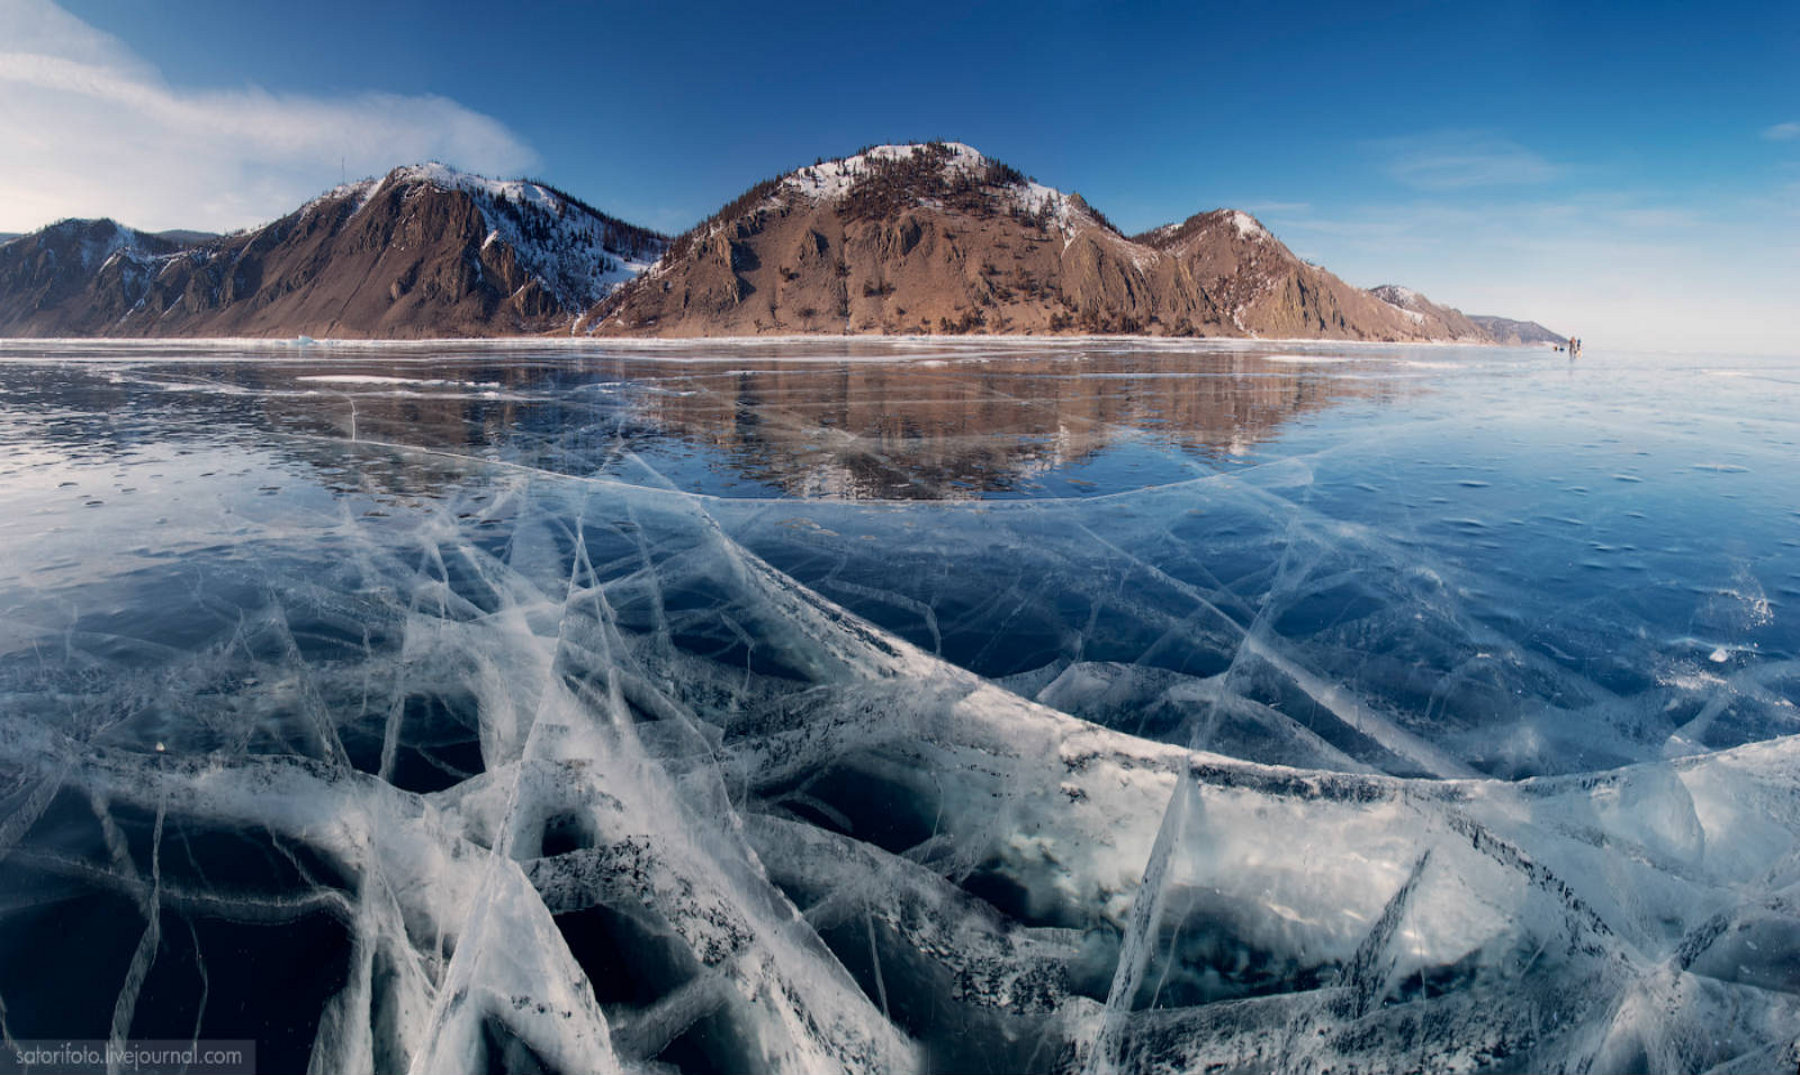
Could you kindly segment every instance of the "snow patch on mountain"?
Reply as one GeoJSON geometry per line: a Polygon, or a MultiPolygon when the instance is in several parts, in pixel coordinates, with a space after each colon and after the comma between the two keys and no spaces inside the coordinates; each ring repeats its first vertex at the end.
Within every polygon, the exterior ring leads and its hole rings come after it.
{"type": "Polygon", "coordinates": [[[488,233],[483,246],[499,241],[510,246],[523,267],[567,309],[578,310],[592,306],[621,285],[644,272],[661,257],[668,241],[601,214],[548,186],[527,180],[501,180],[459,171],[436,161],[398,168],[365,190],[347,189],[344,195],[357,197],[357,213],[390,184],[408,184],[469,194],[481,212],[488,233]]]}
{"type": "MultiPolygon", "coordinates": [[[[905,161],[936,145],[948,152],[940,167],[946,172],[970,176],[981,176],[996,162],[969,145],[958,142],[878,145],[850,156],[803,167],[782,179],[779,192],[798,194],[816,202],[837,201],[847,196],[859,180],[873,173],[880,162],[905,161]]],[[[1090,213],[1082,213],[1075,199],[1066,193],[1026,178],[1001,188],[1007,207],[1036,215],[1047,210],[1059,231],[1070,234],[1077,225],[1094,223],[1090,213]]]]}
{"type": "MultiPolygon", "coordinates": [[[[784,178],[781,186],[817,200],[835,200],[847,195],[858,179],[871,173],[878,162],[909,160],[926,148],[924,144],[890,144],[875,146],[857,154],[801,168],[784,178]]],[[[941,143],[951,154],[942,167],[947,171],[973,173],[985,167],[990,161],[982,154],[965,143],[941,143]]]]}
{"type": "Polygon", "coordinates": [[[643,273],[661,257],[668,240],[599,213],[546,185],[523,179],[502,180],[460,171],[438,161],[398,167],[386,175],[338,185],[301,206],[300,215],[349,200],[351,218],[363,211],[380,193],[394,185],[422,187],[471,195],[488,229],[483,248],[500,241],[512,247],[520,264],[566,309],[579,310],[592,306],[621,285],[643,273]]]}
{"type": "Polygon", "coordinates": [[[491,200],[504,199],[537,207],[561,215],[572,203],[570,199],[551,188],[524,179],[500,180],[461,171],[435,161],[396,168],[380,182],[382,186],[388,183],[427,183],[439,189],[460,191],[491,200]]]}
{"type": "Polygon", "coordinates": [[[1251,239],[1267,237],[1268,233],[1255,219],[1245,212],[1238,210],[1231,210],[1230,220],[1239,236],[1243,238],[1251,239]]]}
{"type": "Polygon", "coordinates": [[[44,230],[51,237],[60,231],[71,240],[85,271],[91,272],[108,264],[116,258],[124,257],[136,262],[152,263],[168,246],[143,233],[108,219],[92,220],[71,219],[57,222],[44,230]]]}
{"type": "Polygon", "coordinates": [[[386,177],[380,178],[367,178],[338,185],[303,203],[296,212],[302,216],[328,205],[333,205],[346,201],[354,201],[350,216],[354,216],[364,208],[370,199],[386,182],[386,177]]]}
{"type": "Polygon", "coordinates": [[[1397,285],[1387,284],[1370,289],[1370,293],[1383,302],[1392,307],[1415,323],[1422,323],[1425,319],[1423,311],[1418,308],[1425,301],[1419,293],[1411,289],[1397,285]]]}
{"type": "Polygon", "coordinates": [[[1422,296],[1415,290],[1398,285],[1384,284],[1371,289],[1371,294],[1392,305],[1408,309],[1415,309],[1424,301],[1422,296]]]}

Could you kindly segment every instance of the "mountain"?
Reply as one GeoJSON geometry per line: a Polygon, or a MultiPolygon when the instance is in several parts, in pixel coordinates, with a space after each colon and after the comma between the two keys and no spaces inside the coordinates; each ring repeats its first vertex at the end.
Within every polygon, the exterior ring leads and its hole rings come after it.
{"type": "Polygon", "coordinates": [[[776,333],[1125,333],[1387,340],[1487,340],[1486,332],[1455,311],[1420,301],[1415,307],[1386,301],[1298,258],[1248,213],[1220,209],[1129,238],[1079,196],[1048,188],[961,143],[876,146],[759,184],[676,241],[649,272],[616,291],[585,316],[577,329],[604,335],[713,336],[776,333]]]}
{"type": "Polygon", "coordinates": [[[959,142],[875,146],[760,183],[677,240],[619,221],[542,182],[491,180],[429,162],[333,189],[264,227],[222,236],[185,230],[146,234],[107,220],[68,220],[0,244],[0,336],[350,337],[413,338],[582,332],[608,336],[708,336],[782,334],[1127,334],[1403,341],[1539,342],[1558,338],[1539,325],[1496,318],[1471,318],[1395,284],[1364,291],[1297,257],[1249,213],[1222,208],[1128,237],[1078,195],[1047,187],[959,142]]]}
{"type": "Polygon", "coordinates": [[[1460,311],[1433,303],[1419,292],[1398,285],[1386,284],[1370,289],[1370,294],[1398,310],[1417,325],[1443,326],[1455,338],[1479,339],[1486,335],[1485,330],[1460,311]]]}
{"type": "Polygon", "coordinates": [[[219,233],[210,232],[188,229],[172,229],[154,233],[156,237],[160,238],[186,246],[195,246],[221,237],[219,233]]]}
{"type": "Polygon", "coordinates": [[[129,315],[156,275],[159,264],[184,250],[179,243],[104,220],[64,220],[0,246],[0,336],[81,336],[105,334],[106,327],[129,315]]]}
{"type": "Polygon", "coordinates": [[[663,254],[666,237],[612,218],[549,186],[531,181],[499,181],[462,173],[434,163],[397,169],[386,176],[338,187],[264,227],[186,244],[103,221],[65,221],[0,247],[0,335],[429,337],[502,335],[560,330],[663,254]]]}
{"type": "Polygon", "coordinates": [[[1568,337],[1553,331],[1536,322],[1522,321],[1487,315],[1469,315],[1469,319],[1481,328],[1497,343],[1511,345],[1525,345],[1537,343],[1567,343],[1568,337]]]}

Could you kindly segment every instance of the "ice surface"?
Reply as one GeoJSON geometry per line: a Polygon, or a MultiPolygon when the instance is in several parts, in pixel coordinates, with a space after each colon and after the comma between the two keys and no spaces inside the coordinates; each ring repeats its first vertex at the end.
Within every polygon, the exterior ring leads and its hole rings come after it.
{"type": "Polygon", "coordinates": [[[154,350],[8,346],[0,360],[0,1013],[12,1038],[253,1037],[271,1071],[1772,1071],[1800,1063],[1800,633],[1800,518],[1790,497],[1794,390],[1760,378],[1698,378],[1678,362],[1478,349],[1181,349],[1089,341],[1038,348],[941,342],[896,349],[846,343],[634,349],[432,347],[154,350]]]}

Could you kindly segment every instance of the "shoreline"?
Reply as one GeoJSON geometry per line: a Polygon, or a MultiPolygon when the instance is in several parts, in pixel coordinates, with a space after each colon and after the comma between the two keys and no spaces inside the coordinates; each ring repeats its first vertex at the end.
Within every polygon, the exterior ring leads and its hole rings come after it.
{"type": "Polygon", "coordinates": [[[1505,344],[1464,340],[1371,341],[1300,337],[1166,337],[1130,335],[1044,336],[1016,335],[946,335],[808,334],[786,335],[645,338],[541,336],[387,338],[232,337],[0,337],[0,351],[46,346],[127,347],[170,350],[185,348],[323,349],[396,350],[453,347],[468,347],[498,350],[543,348],[569,351],[600,349],[659,351],[711,346],[836,346],[871,344],[899,349],[910,347],[946,347],[962,349],[1029,347],[1062,348],[1101,345],[1122,345],[1175,352],[1252,349],[1265,346],[1377,349],[1406,348],[1481,348],[1510,350],[1549,351],[1553,345],[1543,343],[1505,344]]]}

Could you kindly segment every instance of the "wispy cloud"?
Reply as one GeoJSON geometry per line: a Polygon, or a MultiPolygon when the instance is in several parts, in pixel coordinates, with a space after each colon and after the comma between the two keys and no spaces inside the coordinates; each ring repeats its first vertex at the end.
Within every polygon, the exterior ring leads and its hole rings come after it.
{"type": "Polygon", "coordinates": [[[113,216],[140,227],[234,228],[263,221],[338,181],[343,171],[353,177],[385,171],[396,164],[435,157],[482,172],[518,172],[536,163],[531,148],[499,122],[444,97],[365,93],[326,97],[268,92],[254,87],[223,91],[176,88],[124,45],[45,0],[0,0],[0,216],[0,230],[27,230],[64,216],[113,216]]]}
{"type": "Polygon", "coordinates": [[[1359,286],[1394,281],[1421,289],[1433,299],[1472,312],[1534,319],[1560,330],[1621,346],[1790,352],[1800,335],[1800,311],[1790,299],[1800,280],[1794,255],[1800,234],[1769,211],[1780,191],[1691,206],[1670,206],[1666,192],[1585,191],[1553,198],[1519,199],[1510,192],[1475,197],[1437,195],[1385,204],[1365,204],[1287,220],[1277,233],[1295,248],[1316,251],[1324,264],[1359,286]]]}
{"type": "Polygon", "coordinates": [[[1763,130],[1762,135],[1765,139],[1776,141],[1789,141],[1800,139],[1800,122],[1785,122],[1775,124],[1763,130]]]}
{"type": "Polygon", "coordinates": [[[1564,169],[1516,142],[1488,132],[1451,130],[1374,141],[1368,145],[1383,161],[1386,172],[1401,183],[1419,190],[1436,191],[1509,185],[1537,184],[1547,182],[1563,174],[1564,169]]]}
{"type": "Polygon", "coordinates": [[[1701,221],[1695,210],[1680,208],[1652,207],[1648,208],[1629,208],[1614,210],[1607,213],[1607,219],[1625,228],[1648,230],[1695,227],[1701,221]]]}

